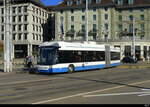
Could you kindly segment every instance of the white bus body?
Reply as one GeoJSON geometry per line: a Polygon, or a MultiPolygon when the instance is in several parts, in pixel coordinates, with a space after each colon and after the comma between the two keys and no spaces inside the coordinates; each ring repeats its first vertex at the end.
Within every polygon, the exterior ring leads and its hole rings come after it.
{"type": "Polygon", "coordinates": [[[72,43],[60,41],[56,42],[48,42],[44,43],[39,46],[39,55],[37,67],[37,72],[54,73],[70,72],[77,71],[88,70],[104,68],[109,67],[117,66],[121,64],[120,61],[120,50],[119,48],[115,48],[111,46],[98,44],[94,43],[72,43]],[[105,48],[108,47],[108,49],[105,48]]]}

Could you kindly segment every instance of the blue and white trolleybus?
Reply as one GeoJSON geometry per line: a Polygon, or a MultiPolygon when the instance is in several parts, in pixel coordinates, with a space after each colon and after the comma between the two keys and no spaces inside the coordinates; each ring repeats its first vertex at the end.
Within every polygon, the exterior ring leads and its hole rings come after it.
{"type": "Polygon", "coordinates": [[[40,45],[39,47],[39,51],[37,65],[37,72],[44,73],[54,73],[73,72],[87,70],[97,69],[110,67],[117,66],[121,64],[120,59],[120,48],[115,48],[111,46],[107,45],[93,43],[83,42],[85,43],[66,42],[60,41],[56,41],[54,42],[46,42],[40,45]]]}

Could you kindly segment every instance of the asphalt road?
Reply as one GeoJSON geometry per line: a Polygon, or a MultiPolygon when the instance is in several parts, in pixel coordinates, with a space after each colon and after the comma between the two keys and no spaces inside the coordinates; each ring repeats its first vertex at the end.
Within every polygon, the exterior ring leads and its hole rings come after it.
{"type": "MultiPolygon", "coordinates": [[[[91,71],[78,72],[70,74],[57,74],[51,75],[35,74],[21,73],[23,74],[16,73],[0,73],[0,104],[149,104],[150,102],[150,68],[146,67],[138,68],[130,68],[119,67],[115,68],[103,69],[91,71]]],[[[140,64],[133,65],[135,66],[142,65],[144,63],[140,63],[140,64]]],[[[132,65],[127,65],[130,66],[134,66],[132,65]]],[[[150,64],[146,64],[147,66],[150,64]]]]}

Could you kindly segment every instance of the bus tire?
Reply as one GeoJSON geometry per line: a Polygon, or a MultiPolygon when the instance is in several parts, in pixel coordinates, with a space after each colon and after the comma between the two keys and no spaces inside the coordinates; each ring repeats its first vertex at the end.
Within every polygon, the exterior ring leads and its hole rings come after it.
{"type": "Polygon", "coordinates": [[[74,71],[74,65],[69,65],[68,68],[68,73],[73,73],[74,71]]]}

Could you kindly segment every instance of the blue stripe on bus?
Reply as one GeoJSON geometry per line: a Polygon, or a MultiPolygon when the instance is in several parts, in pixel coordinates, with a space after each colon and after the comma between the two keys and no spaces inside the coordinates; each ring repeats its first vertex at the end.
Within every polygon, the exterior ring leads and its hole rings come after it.
{"type": "Polygon", "coordinates": [[[112,63],[114,64],[109,64],[113,67],[114,66],[118,66],[122,64],[120,63],[112,63]]]}
{"type": "MultiPolygon", "coordinates": [[[[47,70],[38,70],[38,72],[45,73],[43,72],[48,73],[63,73],[68,72],[68,68],[64,67],[66,68],[55,68],[47,70]]],[[[80,66],[82,67],[76,67],[75,70],[76,71],[89,70],[103,68],[105,68],[105,64],[100,64],[102,65],[96,65],[92,66],[94,65],[90,66],[82,66],[84,67],[80,66]]],[[[117,66],[121,64],[119,63],[114,63],[109,66],[117,66]]]]}

